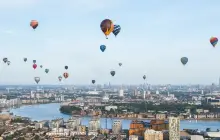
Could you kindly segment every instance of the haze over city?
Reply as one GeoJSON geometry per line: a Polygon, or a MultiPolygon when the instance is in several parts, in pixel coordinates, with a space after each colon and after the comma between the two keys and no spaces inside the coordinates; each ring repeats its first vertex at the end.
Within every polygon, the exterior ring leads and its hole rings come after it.
{"type": "Polygon", "coordinates": [[[220,75],[220,55],[219,44],[214,49],[208,40],[213,36],[220,37],[220,19],[215,15],[220,12],[219,6],[220,2],[216,0],[208,1],[204,0],[164,1],[160,0],[154,1],[147,0],[129,1],[124,0],[107,2],[100,0],[69,0],[55,1],[49,0],[45,1],[41,0],[21,0],[18,2],[11,0],[4,1],[0,0],[0,14],[1,18],[0,35],[0,40],[1,58],[6,57],[11,61],[11,66],[5,66],[0,63],[0,84],[35,84],[34,77],[37,76],[41,77],[40,84],[59,84],[57,77],[65,72],[64,66],[68,65],[69,78],[63,83],[68,84],[90,84],[92,79],[96,79],[96,84],[102,84],[110,82],[113,84],[140,84],[144,82],[142,76],[147,75],[147,81],[151,84],[205,84],[218,83],[218,78],[220,75]],[[100,29],[100,22],[106,18],[112,19],[114,23],[120,24],[122,28],[120,33],[116,38],[111,34],[108,41],[100,29]],[[30,28],[29,24],[32,19],[39,20],[39,27],[34,31],[30,28]],[[44,69],[37,68],[35,71],[32,67],[32,60],[37,60],[38,66],[43,65],[44,69]],[[180,63],[180,58],[185,56],[189,58],[189,62],[184,66],[180,63]],[[102,44],[106,45],[106,52],[101,52],[99,48],[102,44]],[[116,70],[116,75],[112,78],[110,74],[110,70],[116,70]],[[51,70],[47,75],[44,71],[45,67],[51,70]],[[28,58],[27,64],[23,60],[24,56],[28,58]],[[117,66],[119,62],[123,63],[122,67],[117,66]]]}

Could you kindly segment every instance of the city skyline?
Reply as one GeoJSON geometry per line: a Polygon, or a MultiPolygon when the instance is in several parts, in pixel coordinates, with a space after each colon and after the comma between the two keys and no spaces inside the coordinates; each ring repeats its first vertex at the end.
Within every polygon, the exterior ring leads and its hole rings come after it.
{"type": "Polygon", "coordinates": [[[1,51],[0,58],[7,57],[11,62],[11,66],[5,66],[1,61],[0,68],[0,84],[35,84],[34,79],[35,75],[41,77],[40,84],[60,84],[58,80],[58,76],[63,74],[65,65],[69,66],[69,78],[63,83],[70,84],[90,84],[92,79],[95,79],[97,84],[101,84],[111,82],[111,84],[139,84],[144,83],[142,75],[147,75],[147,81],[151,84],[205,84],[218,83],[220,66],[218,66],[218,60],[220,60],[218,44],[213,49],[208,39],[213,36],[220,37],[220,20],[216,17],[216,13],[220,12],[218,6],[220,2],[216,0],[210,1],[201,0],[178,2],[169,0],[169,2],[160,0],[156,1],[142,0],[128,2],[124,0],[118,1],[114,0],[109,3],[99,0],[79,0],[49,1],[23,0],[16,2],[9,0],[6,1],[0,0],[0,14],[2,18],[0,29],[1,40],[0,45],[1,51]],[[121,24],[122,30],[116,38],[111,34],[107,41],[100,29],[100,22],[107,18],[111,19],[116,24],[121,24]],[[39,26],[34,32],[29,25],[30,21],[34,19],[39,21],[39,26]],[[32,60],[37,60],[38,67],[43,64],[43,69],[32,70],[32,60]],[[180,58],[185,56],[189,58],[189,62],[184,66],[180,63],[180,58]],[[98,47],[103,44],[107,46],[106,50],[103,54],[98,47]],[[116,74],[113,79],[110,74],[110,70],[115,70],[116,74]],[[44,68],[50,68],[49,74],[44,73],[44,68]],[[23,62],[24,57],[28,57],[28,63],[23,62]],[[117,66],[119,62],[123,63],[122,67],[117,66]]]}

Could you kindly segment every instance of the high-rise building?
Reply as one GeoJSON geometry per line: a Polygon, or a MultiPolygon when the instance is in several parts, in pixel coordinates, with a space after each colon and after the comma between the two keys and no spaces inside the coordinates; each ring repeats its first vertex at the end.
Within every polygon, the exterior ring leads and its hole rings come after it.
{"type": "Polygon", "coordinates": [[[72,118],[68,120],[66,124],[66,128],[70,128],[75,130],[77,127],[77,126],[81,125],[81,119],[79,118],[72,118]]]}
{"type": "Polygon", "coordinates": [[[138,90],[136,89],[135,88],[133,96],[137,96],[138,94],[138,90]]]}
{"type": "Polygon", "coordinates": [[[146,91],[143,91],[143,99],[147,98],[146,97],[146,91]]]}
{"type": "Polygon", "coordinates": [[[112,131],[114,134],[118,134],[121,133],[122,128],[122,124],[121,120],[115,120],[112,125],[112,131]]]}
{"type": "Polygon", "coordinates": [[[147,140],[163,140],[163,135],[162,131],[156,131],[152,129],[146,129],[145,133],[144,134],[144,139],[147,140]]]}
{"type": "Polygon", "coordinates": [[[64,95],[61,95],[60,97],[60,101],[63,102],[64,100],[64,95]]]}
{"type": "Polygon", "coordinates": [[[124,92],[123,89],[120,89],[119,92],[119,96],[122,97],[124,96],[124,92]]]}
{"type": "Polygon", "coordinates": [[[180,140],[180,119],[177,117],[169,117],[169,140],[180,140]]]}
{"type": "Polygon", "coordinates": [[[93,119],[89,121],[89,131],[96,131],[100,129],[101,125],[100,124],[100,120],[98,119],[93,119]]]}

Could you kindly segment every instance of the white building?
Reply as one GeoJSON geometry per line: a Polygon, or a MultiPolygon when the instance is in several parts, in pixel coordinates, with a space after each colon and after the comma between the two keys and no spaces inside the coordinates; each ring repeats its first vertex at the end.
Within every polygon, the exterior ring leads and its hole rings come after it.
{"type": "Polygon", "coordinates": [[[161,131],[156,131],[152,129],[146,129],[146,130],[144,134],[144,139],[147,140],[163,140],[163,132],[161,131]]]}
{"type": "Polygon", "coordinates": [[[104,95],[106,96],[103,96],[102,101],[104,102],[108,102],[109,100],[109,99],[108,95],[104,95]]]}
{"type": "Polygon", "coordinates": [[[51,129],[53,130],[47,133],[46,134],[46,135],[51,136],[69,136],[70,134],[70,130],[69,129],[61,128],[53,128],[55,129],[51,129]]]}
{"type": "Polygon", "coordinates": [[[76,130],[77,126],[81,125],[81,119],[79,118],[72,118],[68,120],[66,124],[66,128],[70,129],[70,128],[74,130],[76,130]]]}
{"type": "Polygon", "coordinates": [[[169,139],[172,140],[180,140],[180,119],[177,117],[169,117],[169,139]]]}
{"type": "Polygon", "coordinates": [[[124,96],[124,91],[125,90],[121,89],[119,91],[119,96],[122,97],[124,96]]]}
{"type": "Polygon", "coordinates": [[[96,131],[100,129],[101,127],[100,120],[98,119],[93,119],[89,121],[89,129],[88,127],[89,131],[96,131]]]}
{"type": "Polygon", "coordinates": [[[52,120],[49,124],[49,127],[52,128],[58,128],[62,125],[64,125],[64,122],[63,118],[59,118],[61,119],[52,120]]]}
{"type": "Polygon", "coordinates": [[[46,123],[50,122],[46,120],[45,121],[41,121],[36,123],[35,126],[36,129],[42,129],[46,124],[46,123]]]}
{"type": "Polygon", "coordinates": [[[122,129],[122,124],[121,120],[115,120],[112,125],[112,132],[115,134],[117,134],[121,133],[122,129]]]}
{"type": "Polygon", "coordinates": [[[129,140],[138,140],[138,136],[136,135],[130,135],[129,138],[129,140]]]}
{"type": "Polygon", "coordinates": [[[204,140],[204,137],[200,135],[191,135],[190,138],[191,136],[191,140],[204,140]]]}
{"type": "Polygon", "coordinates": [[[111,109],[115,110],[119,107],[115,106],[105,106],[105,110],[110,111],[111,109]]]}
{"type": "Polygon", "coordinates": [[[146,91],[143,91],[143,99],[147,98],[146,97],[146,91]]]}
{"type": "Polygon", "coordinates": [[[60,97],[60,101],[63,102],[64,100],[64,95],[61,95],[60,97]]]}

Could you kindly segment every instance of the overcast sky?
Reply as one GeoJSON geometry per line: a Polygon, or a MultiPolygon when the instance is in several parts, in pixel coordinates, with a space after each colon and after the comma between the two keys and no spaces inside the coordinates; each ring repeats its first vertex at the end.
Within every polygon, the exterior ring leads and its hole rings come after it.
{"type": "Polygon", "coordinates": [[[220,46],[212,47],[209,41],[211,36],[220,37],[220,0],[186,0],[182,1],[172,0],[112,0],[107,2],[103,0],[0,0],[0,58],[8,57],[11,62],[10,67],[0,64],[0,84],[35,84],[34,77],[39,75],[41,78],[40,84],[59,84],[58,80],[58,76],[63,74],[65,65],[69,65],[69,70],[70,78],[63,83],[72,84],[90,84],[92,79],[96,80],[98,84],[103,84],[109,81],[113,84],[136,84],[143,83],[142,75],[146,74],[149,83],[154,84],[205,84],[218,83],[218,79],[220,75],[220,46]],[[102,20],[107,18],[113,20],[115,24],[121,25],[122,29],[116,39],[112,34],[107,41],[100,29],[100,24],[102,20]],[[49,73],[45,74],[43,69],[32,70],[33,59],[36,59],[38,64],[50,69],[49,73]],[[39,27],[34,31],[30,28],[29,24],[32,19],[39,20],[39,27]],[[189,61],[186,66],[181,65],[180,58],[184,56],[188,57],[189,61]],[[106,51],[103,54],[98,47],[104,43],[107,47],[106,51]],[[110,70],[115,70],[116,74],[113,79],[110,75],[110,70]],[[28,57],[28,63],[23,63],[23,57],[28,57]],[[119,61],[123,63],[120,69],[118,65],[119,61]]]}

